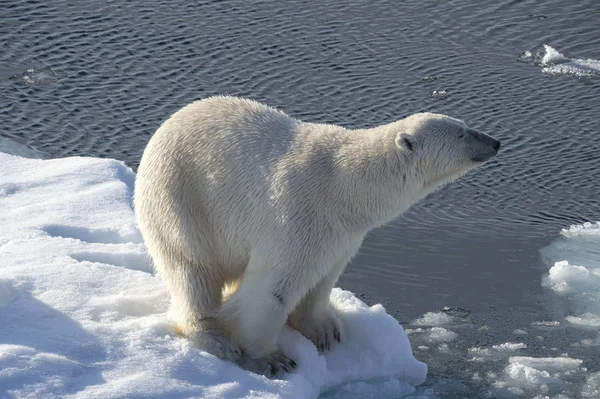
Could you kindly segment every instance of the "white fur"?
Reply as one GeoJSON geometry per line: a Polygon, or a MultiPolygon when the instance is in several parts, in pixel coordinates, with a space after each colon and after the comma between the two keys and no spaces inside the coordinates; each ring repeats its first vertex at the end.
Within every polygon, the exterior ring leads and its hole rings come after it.
{"type": "Polygon", "coordinates": [[[181,333],[215,355],[236,361],[244,367],[269,375],[294,366],[292,361],[279,353],[276,342],[286,320],[323,350],[339,339],[342,325],[329,303],[330,292],[347,263],[357,252],[367,232],[397,216],[441,184],[458,177],[481,163],[470,161],[472,154],[487,150],[471,138],[460,138],[469,130],[461,121],[441,115],[424,113],[371,129],[351,130],[335,125],[305,123],[255,101],[231,97],[212,97],[189,105],[177,112],[157,130],[144,152],[136,179],[134,208],[150,254],[172,297],[171,316],[181,333]],[[226,284],[230,295],[222,296],[226,284]]]}

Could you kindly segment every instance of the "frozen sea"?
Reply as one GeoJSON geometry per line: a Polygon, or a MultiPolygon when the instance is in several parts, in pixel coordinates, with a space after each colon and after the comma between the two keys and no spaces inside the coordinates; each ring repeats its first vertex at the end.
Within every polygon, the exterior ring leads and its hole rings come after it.
{"type": "MultiPolygon", "coordinates": [[[[428,379],[413,395],[444,398],[600,398],[600,304],[600,238],[596,221],[600,220],[600,23],[600,3],[594,0],[572,2],[546,1],[334,1],[308,2],[261,1],[165,2],[150,1],[112,2],[80,1],[25,2],[9,0],[2,2],[0,16],[0,144],[10,142],[25,157],[32,152],[49,159],[78,155],[118,159],[135,169],[147,140],[165,118],[190,101],[216,94],[242,95],[266,102],[304,120],[362,127],[385,123],[422,110],[446,113],[502,140],[502,151],[492,162],[430,196],[393,223],[370,234],[361,250],[338,284],[371,305],[379,303],[405,327],[416,358],[428,364],[428,379]]],[[[370,386],[355,386],[348,390],[325,393],[325,397],[364,397],[374,392],[370,386]]]]}

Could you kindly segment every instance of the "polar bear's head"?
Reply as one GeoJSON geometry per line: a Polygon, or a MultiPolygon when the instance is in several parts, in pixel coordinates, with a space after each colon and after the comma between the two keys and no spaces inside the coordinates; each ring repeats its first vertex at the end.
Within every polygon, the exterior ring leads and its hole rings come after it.
{"type": "Polygon", "coordinates": [[[485,134],[469,128],[461,121],[442,114],[424,113],[417,113],[399,121],[396,142],[397,149],[408,163],[414,165],[416,173],[421,179],[425,188],[431,188],[462,176],[470,170],[482,164],[496,155],[500,147],[500,142],[485,134]]]}

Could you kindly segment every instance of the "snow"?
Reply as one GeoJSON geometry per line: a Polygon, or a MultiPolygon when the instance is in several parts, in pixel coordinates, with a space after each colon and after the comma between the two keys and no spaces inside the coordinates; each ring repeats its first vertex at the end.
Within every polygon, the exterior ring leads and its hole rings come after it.
{"type": "Polygon", "coordinates": [[[200,350],[175,334],[167,321],[168,297],[160,278],[155,275],[136,224],[131,204],[134,174],[124,163],[114,160],[78,157],[52,160],[28,159],[0,153],[0,294],[0,397],[30,398],[51,397],[90,398],[130,397],[275,398],[317,398],[322,392],[324,397],[398,397],[415,392],[415,387],[426,379],[427,366],[413,357],[407,335],[397,321],[380,305],[368,307],[351,293],[337,288],[332,294],[332,301],[341,314],[347,339],[323,356],[318,354],[314,345],[294,330],[286,329],[279,340],[282,350],[297,361],[298,369],[281,380],[272,380],[250,373],[200,350]]]}

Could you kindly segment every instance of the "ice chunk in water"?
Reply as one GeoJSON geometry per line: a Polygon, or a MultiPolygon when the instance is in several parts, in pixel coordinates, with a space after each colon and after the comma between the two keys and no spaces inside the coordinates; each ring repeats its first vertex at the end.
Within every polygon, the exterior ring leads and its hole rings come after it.
{"type": "Polygon", "coordinates": [[[569,61],[564,55],[556,50],[550,46],[544,44],[545,54],[542,59],[542,65],[550,65],[557,64],[569,61]]]}
{"type": "Polygon", "coordinates": [[[57,80],[57,76],[50,67],[44,67],[40,68],[32,68],[28,69],[24,72],[22,74],[14,76],[11,78],[21,80],[26,83],[32,85],[48,84],[53,83],[57,80]]]}
{"type": "Polygon", "coordinates": [[[580,59],[568,58],[550,46],[544,45],[545,53],[542,59],[541,64],[543,67],[542,71],[545,73],[554,74],[568,74],[581,77],[586,76],[593,76],[600,73],[600,61],[591,59],[580,59]]]}
{"type": "Polygon", "coordinates": [[[596,372],[589,375],[586,380],[582,393],[582,397],[587,398],[600,398],[600,372],[596,372]]]}
{"type": "Polygon", "coordinates": [[[448,96],[448,92],[445,90],[433,90],[430,95],[430,97],[440,99],[445,98],[448,96]]]}
{"type": "Polygon", "coordinates": [[[517,59],[517,61],[525,63],[533,63],[534,61],[534,55],[529,51],[524,51],[517,59]]]}
{"type": "Polygon", "coordinates": [[[421,328],[413,329],[407,329],[405,332],[410,335],[418,334],[422,340],[429,343],[442,342],[446,342],[454,340],[458,335],[458,334],[450,330],[446,329],[442,327],[433,327],[430,329],[425,329],[421,328]]]}
{"type": "Polygon", "coordinates": [[[547,260],[554,263],[543,281],[543,285],[565,299],[568,313],[565,318],[570,324],[592,327],[600,327],[600,252],[599,248],[600,238],[600,223],[587,223],[579,226],[573,226],[561,232],[562,238],[556,241],[549,247],[541,251],[547,260]]]}
{"type": "Polygon", "coordinates": [[[600,74],[600,61],[592,59],[579,59],[567,57],[549,45],[544,45],[544,53],[534,53],[525,50],[517,59],[517,61],[541,66],[543,72],[549,74],[565,74],[574,75],[578,77],[591,77],[600,74]]]}
{"type": "Polygon", "coordinates": [[[455,320],[453,316],[445,313],[439,312],[428,312],[418,319],[413,322],[412,325],[429,326],[439,326],[444,325],[453,324],[454,320],[455,320]]]}

